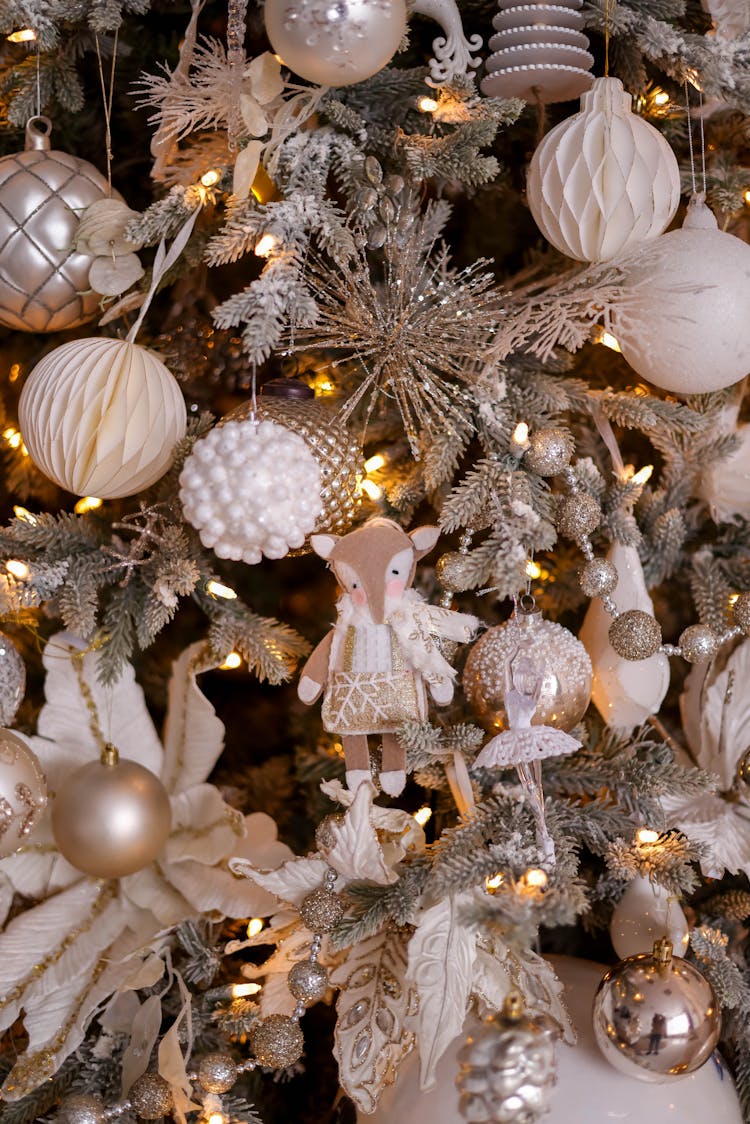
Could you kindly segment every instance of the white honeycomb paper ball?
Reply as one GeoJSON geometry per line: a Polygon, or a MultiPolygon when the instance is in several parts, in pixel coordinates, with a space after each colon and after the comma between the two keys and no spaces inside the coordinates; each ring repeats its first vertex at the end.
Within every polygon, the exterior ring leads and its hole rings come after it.
{"type": "Polygon", "coordinates": [[[575,259],[592,262],[609,260],[632,246],[660,235],[674,216],[680,199],[680,177],[676,157],[661,133],[640,116],[631,112],[631,98],[618,78],[602,77],[581,97],[581,111],[562,122],[542,139],[532,158],[527,181],[527,199],[535,221],[548,241],[563,253],[575,259]]]}
{"type": "Polygon", "coordinates": [[[642,378],[658,387],[680,394],[708,393],[739,382],[750,370],[750,246],[737,237],[719,230],[715,217],[698,196],[691,203],[683,227],[665,234],[644,247],[627,270],[626,294],[619,304],[612,325],[625,359],[642,378]]]}
{"type": "Polygon", "coordinates": [[[180,497],[186,519],[198,530],[202,543],[222,558],[258,563],[263,555],[272,559],[283,558],[289,550],[301,547],[323,511],[321,469],[303,438],[273,421],[228,421],[197,442],[180,475],[180,497]]]}
{"type": "Polygon", "coordinates": [[[72,493],[110,499],[136,494],[157,481],[170,468],[175,444],[186,434],[186,406],[177,382],[156,354],[134,343],[116,339],[92,338],[72,341],[53,350],[36,365],[25,384],[19,401],[19,420],[23,440],[34,463],[49,478],[72,493]]]}

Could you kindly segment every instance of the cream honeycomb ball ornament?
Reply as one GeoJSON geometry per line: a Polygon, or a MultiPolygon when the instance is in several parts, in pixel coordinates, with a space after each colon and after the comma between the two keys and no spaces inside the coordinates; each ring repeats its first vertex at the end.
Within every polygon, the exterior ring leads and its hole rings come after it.
{"type": "Polygon", "coordinates": [[[50,144],[51,122],[47,117],[33,117],[27,123],[25,151],[0,158],[0,324],[14,329],[35,332],[53,332],[75,327],[95,317],[99,308],[100,295],[91,289],[89,273],[95,255],[76,250],[75,245],[80,216],[89,205],[110,196],[122,200],[93,165],[67,153],[52,149],[50,144]]]}
{"type": "Polygon", "coordinates": [[[666,233],[648,244],[627,269],[625,294],[618,305],[611,327],[619,342],[624,358],[643,379],[661,388],[681,395],[714,392],[740,381],[750,370],[750,247],[739,238],[719,230],[716,219],[700,196],[693,196],[682,228],[666,233]]]}
{"type": "Polygon", "coordinates": [[[19,404],[19,423],[25,444],[35,465],[59,486],[75,494],[110,499],[134,495],[156,482],[170,468],[175,444],[186,434],[186,407],[177,382],[155,353],[125,340],[92,338],[72,341],[50,352],[32,371],[22,391],[19,404]]]}
{"type": "Polygon", "coordinates": [[[527,199],[534,219],[547,240],[561,252],[577,260],[595,262],[608,260],[633,246],[661,235],[675,214],[680,198],[680,177],[676,156],[660,132],[631,110],[631,98],[618,78],[600,77],[582,97],[580,112],[555,127],[539,144],[532,159],[527,180],[527,199]]]}

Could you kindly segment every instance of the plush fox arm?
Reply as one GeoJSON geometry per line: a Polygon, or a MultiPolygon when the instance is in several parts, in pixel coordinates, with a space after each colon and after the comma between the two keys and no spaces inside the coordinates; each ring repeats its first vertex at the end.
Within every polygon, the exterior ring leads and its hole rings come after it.
{"type": "Polygon", "coordinates": [[[328,678],[331,649],[335,631],[331,629],[315,648],[303,667],[298,686],[298,696],[303,703],[310,705],[320,697],[328,678]]]}

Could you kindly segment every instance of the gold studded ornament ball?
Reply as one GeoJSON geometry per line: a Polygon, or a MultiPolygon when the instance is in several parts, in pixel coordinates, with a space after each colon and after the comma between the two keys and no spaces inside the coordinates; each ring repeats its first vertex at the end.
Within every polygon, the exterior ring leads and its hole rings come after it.
{"type": "Polygon", "coordinates": [[[51,122],[47,117],[34,117],[27,123],[25,151],[0,158],[0,324],[18,330],[33,332],[54,332],[76,327],[96,317],[101,296],[90,289],[89,275],[95,257],[74,249],[80,216],[87,206],[111,195],[107,182],[93,165],[67,153],[52,149],[50,144],[51,122]]]}
{"type": "Polygon", "coordinates": [[[47,804],[47,790],[45,777],[37,758],[21,737],[5,729],[0,729],[0,858],[7,857],[26,843],[31,835],[47,804]]]}
{"type": "Polygon", "coordinates": [[[570,631],[555,622],[545,620],[537,610],[529,613],[518,612],[511,620],[487,630],[472,647],[465,666],[463,685],[468,702],[480,723],[489,731],[507,728],[507,717],[504,702],[508,679],[508,664],[520,650],[543,672],[541,692],[532,723],[536,725],[550,725],[566,731],[572,729],[582,718],[590,702],[592,683],[592,666],[586,649],[570,631]]]}

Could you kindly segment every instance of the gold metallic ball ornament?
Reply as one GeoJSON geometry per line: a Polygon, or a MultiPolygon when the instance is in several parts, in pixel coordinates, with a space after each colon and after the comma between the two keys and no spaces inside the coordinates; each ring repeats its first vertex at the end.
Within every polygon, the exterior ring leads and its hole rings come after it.
{"type": "Polygon", "coordinates": [[[655,1083],[665,1083],[692,1073],[708,1061],[720,1037],[721,1019],[717,1001],[710,984],[694,965],[678,956],[673,958],[671,941],[664,939],[656,942],[652,952],[629,957],[617,964],[605,974],[596,993],[593,1010],[594,1035],[601,1051],[614,1068],[628,1076],[655,1083]]]}
{"type": "Polygon", "coordinates": [[[33,831],[47,804],[47,793],[46,780],[36,755],[19,736],[6,729],[0,729],[0,858],[7,857],[25,844],[33,831]]]}
{"type": "Polygon", "coordinates": [[[99,309],[100,295],[90,289],[89,275],[95,256],[78,252],[74,249],[80,216],[89,205],[111,195],[119,200],[120,196],[109,188],[106,180],[93,165],[67,153],[51,149],[50,138],[52,123],[47,117],[32,117],[27,124],[25,151],[3,157],[0,161],[0,324],[14,329],[32,332],[54,332],[75,327],[95,317],[99,309]]]}
{"type": "Polygon", "coordinates": [[[533,725],[550,725],[566,731],[571,730],[582,718],[590,702],[592,683],[591,661],[583,645],[570,631],[555,622],[544,619],[538,609],[531,612],[520,611],[507,622],[489,629],[478,639],[469,652],[463,676],[463,686],[470,708],[487,731],[494,732],[507,727],[504,697],[508,684],[508,665],[520,650],[543,671],[542,686],[537,707],[532,720],[533,725]]]}
{"type": "Polygon", "coordinates": [[[76,770],[62,786],[52,805],[52,829],[57,847],[70,864],[86,874],[101,878],[121,878],[142,869],[156,859],[166,843],[171,828],[171,809],[168,794],[157,776],[135,761],[120,758],[115,747],[107,746],[100,759],[89,763],[76,770]]]}
{"type": "Polygon", "coordinates": [[[134,1111],[142,1120],[157,1120],[171,1112],[173,1105],[173,1096],[169,1083],[157,1073],[147,1072],[137,1079],[132,1086],[128,1095],[134,1111]]]}

